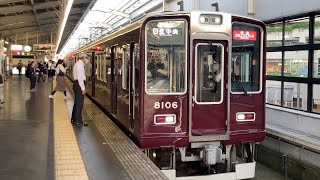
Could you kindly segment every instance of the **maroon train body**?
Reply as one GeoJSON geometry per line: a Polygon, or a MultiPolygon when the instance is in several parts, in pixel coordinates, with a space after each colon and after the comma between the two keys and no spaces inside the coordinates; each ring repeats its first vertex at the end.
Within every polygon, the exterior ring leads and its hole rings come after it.
{"type": "Polygon", "coordinates": [[[265,53],[266,32],[265,25],[261,21],[229,14],[214,12],[193,11],[191,12],[171,12],[151,14],[76,51],[68,63],[71,68],[76,59],[76,53],[87,52],[91,58],[91,64],[86,64],[87,80],[87,91],[89,96],[114,116],[120,124],[132,134],[140,147],[146,149],[168,148],[179,149],[182,161],[197,161],[202,160],[208,165],[214,165],[218,163],[227,164],[229,172],[232,168],[232,153],[234,145],[245,145],[248,163],[254,162],[252,155],[254,143],[262,141],[265,136],[265,53]]]}

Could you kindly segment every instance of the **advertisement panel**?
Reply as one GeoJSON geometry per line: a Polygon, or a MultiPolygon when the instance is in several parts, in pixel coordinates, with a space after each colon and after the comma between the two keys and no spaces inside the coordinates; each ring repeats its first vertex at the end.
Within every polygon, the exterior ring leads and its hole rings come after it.
{"type": "Polygon", "coordinates": [[[33,51],[54,51],[55,49],[55,45],[53,44],[34,44],[33,47],[33,51]]]}

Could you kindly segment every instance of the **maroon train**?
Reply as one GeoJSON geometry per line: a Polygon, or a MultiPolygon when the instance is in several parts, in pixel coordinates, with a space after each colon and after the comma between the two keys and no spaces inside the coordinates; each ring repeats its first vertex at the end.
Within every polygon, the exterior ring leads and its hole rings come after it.
{"type": "Polygon", "coordinates": [[[82,52],[87,52],[91,59],[91,63],[86,64],[87,86],[88,95],[116,118],[118,122],[134,136],[141,148],[146,149],[172,148],[174,156],[177,148],[183,161],[203,161],[208,165],[226,164],[225,172],[247,170],[242,178],[250,178],[254,172],[253,147],[254,143],[262,141],[265,136],[265,53],[266,31],[264,23],[254,19],[216,12],[192,11],[190,12],[170,12],[151,14],[112,33],[76,51],[68,63],[71,68],[76,59],[75,54],[82,52]],[[235,160],[232,156],[236,146],[244,146],[246,157],[246,163],[234,165],[235,160]]]}

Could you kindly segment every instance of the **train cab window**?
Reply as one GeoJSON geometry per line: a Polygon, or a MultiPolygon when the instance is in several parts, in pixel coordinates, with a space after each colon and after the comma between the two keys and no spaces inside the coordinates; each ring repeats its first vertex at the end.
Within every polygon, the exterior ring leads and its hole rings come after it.
{"type": "Polygon", "coordinates": [[[232,70],[231,75],[231,81],[232,79],[231,88],[232,93],[243,93],[245,94],[253,92],[259,92],[261,89],[261,62],[262,58],[261,57],[261,30],[256,27],[242,24],[234,23],[232,29],[233,27],[233,36],[232,49],[231,66],[232,70]]]}
{"type": "Polygon", "coordinates": [[[146,92],[149,93],[184,93],[186,89],[185,88],[186,80],[185,76],[186,68],[186,21],[182,20],[163,20],[159,21],[150,21],[146,26],[146,58],[145,62],[146,86],[146,92]]]}
{"type": "Polygon", "coordinates": [[[204,43],[202,44],[197,44],[196,49],[196,86],[197,84],[196,93],[196,102],[200,104],[203,103],[211,103],[209,104],[218,103],[222,103],[222,89],[221,82],[222,84],[223,65],[222,54],[223,50],[223,46],[218,44],[210,44],[204,43]]]}

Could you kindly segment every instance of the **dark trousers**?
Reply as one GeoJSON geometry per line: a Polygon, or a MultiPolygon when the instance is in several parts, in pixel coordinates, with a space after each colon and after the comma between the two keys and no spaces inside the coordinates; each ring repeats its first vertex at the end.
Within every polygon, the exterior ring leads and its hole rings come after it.
{"type": "Polygon", "coordinates": [[[73,84],[73,89],[75,98],[74,103],[72,114],[71,121],[77,123],[83,123],[82,118],[82,112],[84,99],[84,95],[82,95],[82,91],[80,85],[79,87],[79,83],[76,79],[73,84]]]}
{"type": "Polygon", "coordinates": [[[42,72],[39,72],[38,77],[38,82],[40,82],[40,77],[44,83],[45,79],[45,78],[42,72]]]}
{"type": "Polygon", "coordinates": [[[19,68],[17,68],[19,72],[19,75],[23,74],[21,73],[22,69],[22,68],[17,67],[19,68]]]}
{"type": "Polygon", "coordinates": [[[30,90],[34,89],[36,84],[36,76],[30,76],[29,80],[30,78],[30,84],[31,82],[30,86],[30,90]]]}
{"type": "Polygon", "coordinates": [[[53,77],[53,70],[48,70],[48,76],[49,78],[53,77]]]}

